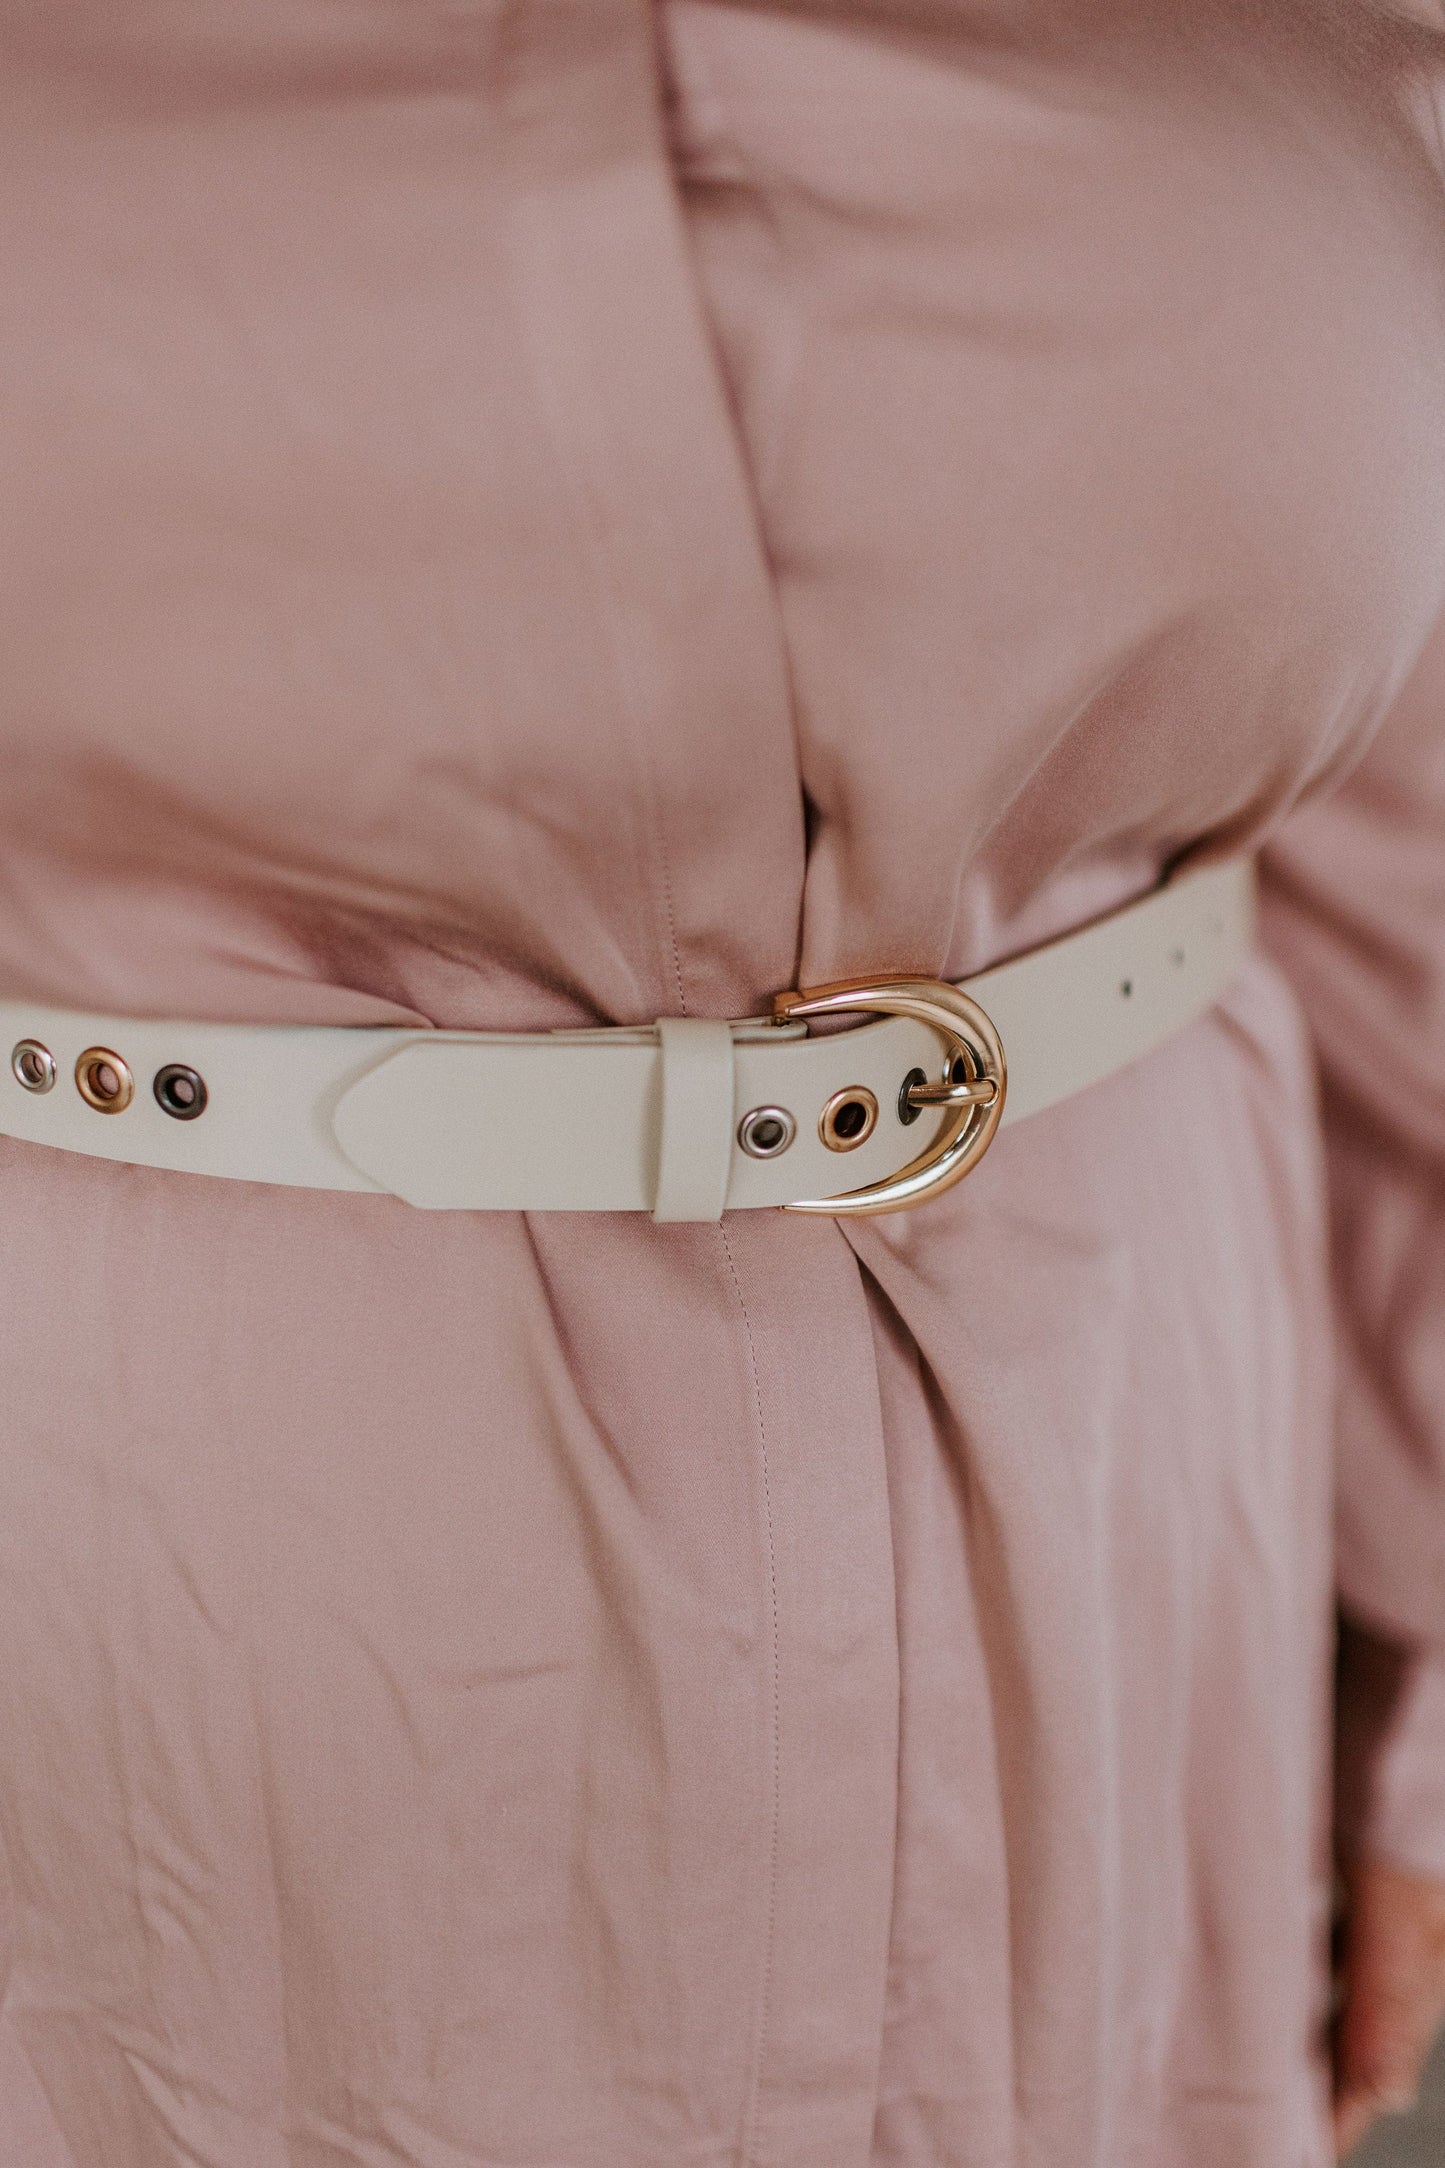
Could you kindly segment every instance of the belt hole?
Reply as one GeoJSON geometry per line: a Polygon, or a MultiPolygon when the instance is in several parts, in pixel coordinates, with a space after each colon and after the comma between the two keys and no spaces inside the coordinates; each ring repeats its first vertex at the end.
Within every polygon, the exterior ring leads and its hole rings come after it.
{"type": "Polygon", "coordinates": [[[186,1065],[169,1064],[156,1073],[153,1083],[153,1095],[163,1111],[174,1119],[186,1121],[197,1118],[205,1109],[209,1094],[204,1080],[198,1072],[186,1065]]]}
{"type": "Polygon", "coordinates": [[[789,1148],[796,1133],[795,1117],[786,1109],[774,1106],[762,1106],[750,1110],[741,1120],[737,1134],[740,1147],[749,1156],[765,1160],[779,1156],[789,1148]]]}
{"type": "Polygon", "coordinates": [[[878,1103],[873,1093],[865,1087],[853,1086],[834,1094],[827,1102],[820,1117],[819,1132],[824,1145],[835,1151],[849,1151],[858,1147],[872,1134],[878,1118],[878,1103]]]}
{"type": "Polygon", "coordinates": [[[76,1064],[75,1079],[82,1096],[94,1110],[109,1114],[118,1113],[128,1107],[133,1097],[134,1083],[130,1068],[117,1053],[105,1047],[92,1047],[82,1053],[76,1064]]]}
{"type": "Polygon", "coordinates": [[[21,1039],[12,1050],[11,1067],[16,1080],[30,1093],[41,1094],[51,1091],[55,1083],[57,1071],[53,1054],[41,1042],[31,1039],[21,1039]]]}

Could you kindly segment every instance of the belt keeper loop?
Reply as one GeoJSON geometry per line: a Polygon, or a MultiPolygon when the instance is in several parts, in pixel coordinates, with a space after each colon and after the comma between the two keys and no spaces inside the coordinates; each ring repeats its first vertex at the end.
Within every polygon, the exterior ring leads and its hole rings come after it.
{"type": "Polygon", "coordinates": [[[658,1170],[653,1217],[656,1222],[717,1221],[725,1206],[732,1157],[734,1102],[734,1063],[732,1030],[726,1021],[707,1019],[668,1018],[659,1020],[661,1107],[658,1170]]]}

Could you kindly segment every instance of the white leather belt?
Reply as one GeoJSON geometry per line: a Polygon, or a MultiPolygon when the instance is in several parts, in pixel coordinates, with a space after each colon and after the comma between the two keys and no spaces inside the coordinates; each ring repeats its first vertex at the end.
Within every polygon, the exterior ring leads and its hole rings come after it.
{"type": "Polygon", "coordinates": [[[390,1193],[423,1208],[651,1211],[658,1220],[713,1220],[726,1209],[772,1206],[835,1214],[894,1209],[937,1193],[973,1166],[999,1126],[1054,1104],[1137,1058],[1209,1007],[1224,992],[1253,939],[1253,865],[1239,859],[1181,877],[1111,915],[962,984],[893,977],[779,996],[772,1020],[664,1019],[655,1025],[507,1035],[398,1027],[284,1027],[130,1020],[0,1003],[0,1028],[14,1052],[0,1078],[0,1132],[30,1141],[155,1168],[315,1188],[390,1193]],[[858,1028],[808,1036],[809,1016],[873,1014],[858,1028]]]}

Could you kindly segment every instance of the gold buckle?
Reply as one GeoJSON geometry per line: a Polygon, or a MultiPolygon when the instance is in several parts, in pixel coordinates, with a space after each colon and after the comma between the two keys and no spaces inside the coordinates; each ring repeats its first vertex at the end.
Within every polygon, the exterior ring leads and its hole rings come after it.
{"type": "Polygon", "coordinates": [[[933,1028],[945,1042],[945,1059],[940,1081],[914,1084],[904,1091],[909,1104],[954,1109],[928,1148],[890,1179],[835,1197],[794,1202],[782,1208],[803,1213],[862,1216],[910,1208],[949,1189],[975,1166],[992,1140],[1002,1113],[1006,1088],[1006,1066],[1003,1045],[991,1020],[979,1004],[955,985],[930,979],[903,978],[888,980],[857,979],[775,995],[772,1010],[777,1021],[794,1021],[816,1016],[864,1012],[907,1017],[933,1028]]]}

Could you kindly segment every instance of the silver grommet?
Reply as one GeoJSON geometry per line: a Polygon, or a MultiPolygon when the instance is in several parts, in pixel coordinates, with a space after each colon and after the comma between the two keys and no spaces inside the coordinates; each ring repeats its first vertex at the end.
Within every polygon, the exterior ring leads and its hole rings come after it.
{"type": "Polygon", "coordinates": [[[831,1150],[841,1152],[851,1151],[864,1143],[874,1130],[878,1117],[878,1103],[874,1094],[864,1086],[852,1086],[835,1093],[825,1104],[819,1123],[819,1134],[824,1144],[831,1150]]]}
{"type": "Polygon", "coordinates": [[[157,1073],[153,1081],[153,1094],[161,1109],[175,1120],[192,1121],[204,1112],[208,1099],[207,1087],[201,1075],[190,1066],[179,1064],[168,1064],[157,1073]]]}
{"type": "Polygon", "coordinates": [[[751,1109],[742,1119],[737,1130],[738,1143],[745,1154],[764,1161],[776,1157],[788,1149],[796,1134],[796,1120],[789,1110],[774,1106],[762,1106],[751,1109]]]}
{"type": "Polygon", "coordinates": [[[134,1081],[129,1067],[117,1053],[105,1047],[93,1046],[85,1050],[78,1058],[75,1069],[75,1081],[82,1096],[93,1109],[108,1114],[119,1113],[129,1106],[134,1094],[134,1081]]]}
{"type": "Polygon", "coordinates": [[[11,1072],[24,1089],[35,1094],[42,1094],[50,1091],[55,1085],[57,1070],[52,1052],[40,1042],[33,1039],[21,1039],[13,1048],[11,1056],[11,1072]]]}

